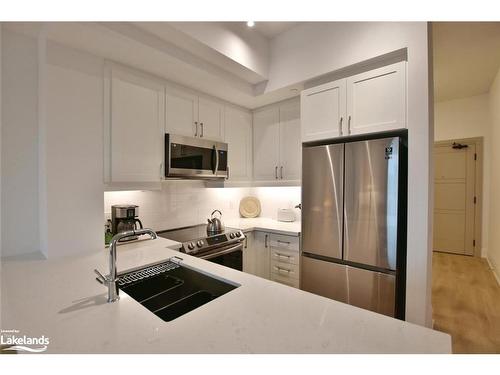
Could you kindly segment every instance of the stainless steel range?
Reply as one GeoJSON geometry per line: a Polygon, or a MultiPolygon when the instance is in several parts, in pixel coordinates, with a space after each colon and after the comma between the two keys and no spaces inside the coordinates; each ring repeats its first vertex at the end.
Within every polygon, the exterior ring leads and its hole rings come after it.
{"type": "Polygon", "coordinates": [[[242,260],[243,256],[243,243],[245,236],[241,230],[233,228],[226,228],[220,233],[213,235],[207,235],[207,224],[201,224],[193,226],[174,229],[156,232],[158,236],[182,243],[181,252],[204,259],[235,269],[242,271],[243,267],[242,260]]]}

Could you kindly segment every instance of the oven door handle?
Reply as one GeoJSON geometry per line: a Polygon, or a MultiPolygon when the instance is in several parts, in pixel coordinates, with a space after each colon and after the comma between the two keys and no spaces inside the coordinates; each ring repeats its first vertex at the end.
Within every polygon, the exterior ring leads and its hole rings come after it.
{"type": "Polygon", "coordinates": [[[215,253],[208,254],[199,258],[203,259],[208,260],[219,256],[234,252],[239,250],[243,250],[243,243],[241,242],[236,245],[232,246],[231,247],[222,249],[222,250],[215,253]]]}

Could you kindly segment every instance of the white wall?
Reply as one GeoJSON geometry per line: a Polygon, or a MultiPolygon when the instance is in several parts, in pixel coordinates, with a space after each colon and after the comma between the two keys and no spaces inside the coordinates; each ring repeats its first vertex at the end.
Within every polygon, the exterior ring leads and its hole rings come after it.
{"type": "Polygon", "coordinates": [[[491,124],[489,102],[490,99],[488,94],[481,95],[440,102],[435,103],[435,141],[451,140],[464,138],[483,137],[484,146],[483,155],[483,183],[482,206],[482,235],[481,233],[482,244],[481,255],[485,258],[488,249],[490,198],[490,171],[491,149],[491,124]]]}
{"type": "Polygon", "coordinates": [[[45,158],[46,162],[46,198],[47,202],[45,216],[47,232],[47,248],[49,256],[65,256],[83,252],[102,250],[103,233],[102,229],[103,177],[103,60],[50,42],[47,47],[47,63],[45,69],[46,88],[45,92],[46,114],[45,122],[46,132],[45,158]]]}
{"type": "Polygon", "coordinates": [[[39,251],[38,196],[38,66],[37,40],[24,35],[2,30],[2,112],[1,159],[2,187],[1,192],[2,208],[1,212],[2,234],[2,255],[5,256],[28,253],[39,251]]]}
{"type": "MultiPolygon", "coordinates": [[[[500,282],[500,196],[500,170],[498,167],[500,164],[500,147],[491,147],[491,166],[490,170],[491,176],[491,185],[490,189],[491,193],[490,200],[489,240],[488,255],[488,259],[494,268],[497,278],[500,282]]],[[[491,145],[497,145],[500,141],[500,69],[490,89],[489,101],[490,105],[491,121],[492,128],[491,131],[491,145]]]]}
{"type": "Polygon", "coordinates": [[[409,134],[409,181],[418,181],[418,184],[410,183],[408,189],[408,230],[406,318],[409,322],[430,326],[432,322],[431,295],[432,223],[432,148],[434,135],[432,113],[432,85],[428,84],[431,77],[429,49],[429,32],[427,22],[336,22],[332,23],[316,22],[297,26],[281,34],[271,41],[271,61],[266,92],[271,91],[336,71],[349,66],[403,49],[407,49],[407,122],[409,134]]]}

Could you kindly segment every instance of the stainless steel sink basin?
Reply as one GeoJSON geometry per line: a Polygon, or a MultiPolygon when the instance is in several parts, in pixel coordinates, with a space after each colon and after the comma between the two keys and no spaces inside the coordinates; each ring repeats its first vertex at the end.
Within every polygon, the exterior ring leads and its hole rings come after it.
{"type": "Polygon", "coordinates": [[[118,281],[118,285],[120,289],[163,320],[171,321],[231,291],[239,286],[223,281],[182,265],[170,261],[166,261],[161,263],[121,274],[118,281]]]}

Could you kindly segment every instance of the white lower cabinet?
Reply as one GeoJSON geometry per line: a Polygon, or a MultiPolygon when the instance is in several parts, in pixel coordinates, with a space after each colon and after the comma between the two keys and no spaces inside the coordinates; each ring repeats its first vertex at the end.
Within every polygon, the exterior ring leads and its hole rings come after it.
{"type": "Polygon", "coordinates": [[[299,288],[299,237],[275,234],[265,232],[257,231],[246,233],[246,238],[243,255],[243,271],[260,277],[278,282],[293,287],[299,288]]]}

